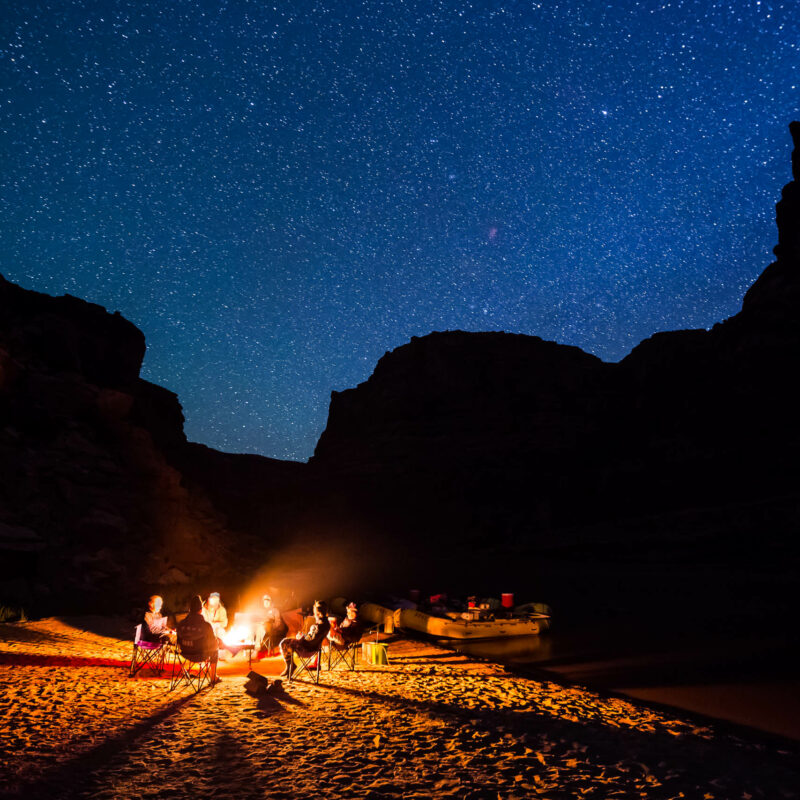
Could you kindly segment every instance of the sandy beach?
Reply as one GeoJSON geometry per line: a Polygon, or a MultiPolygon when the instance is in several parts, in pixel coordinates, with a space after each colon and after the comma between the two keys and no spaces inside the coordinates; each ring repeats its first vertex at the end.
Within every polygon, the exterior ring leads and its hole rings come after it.
{"type": "MultiPolygon", "coordinates": [[[[129,643],[124,624],[100,618],[0,624],[0,794],[4,797],[52,797],[151,798],[186,797],[519,798],[700,798],[704,799],[800,798],[800,763],[797,747],[781,740],[666,712],[576,686],[527,678],[434,646],[408,640],[391,641],[389,666],[364,665],[356,672],[323,672],[321,686],[296,680],[281,693],[259,700],[243,691],[248,664],[241,657],[222,664],[219,684],[196,695],[184,688],[168,694],[168,678],[147,673],[128,678],[129,643]]],[[[261,674],[276,675],[283,664],[279,659],[266,659],[253,665],[261,674]]]]}

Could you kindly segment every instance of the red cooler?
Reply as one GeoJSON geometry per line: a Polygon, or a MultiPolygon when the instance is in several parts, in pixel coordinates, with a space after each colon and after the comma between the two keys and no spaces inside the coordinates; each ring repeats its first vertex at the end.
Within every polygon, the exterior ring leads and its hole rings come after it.
{"type": "Polygon", "coordinates": [[[509,610],[513,609],[514,603],[514,593],[501,593],[501,604],[504,609],[509,610]]]}

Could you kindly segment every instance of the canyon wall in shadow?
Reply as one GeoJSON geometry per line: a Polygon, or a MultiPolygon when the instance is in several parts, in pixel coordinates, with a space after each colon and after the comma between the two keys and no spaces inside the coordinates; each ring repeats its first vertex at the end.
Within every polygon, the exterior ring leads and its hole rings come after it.
{"type": "Polygon", "coordinates": [[[796,566],[800,438],[795,375],[800,357],[800,124],[792,123],[794,176],[777,207],[779,238],[775,259],[746,294],[741,312],[711,329],[660,333],[644,341],[619,363],[606,363],[573,347],[507,333],[435,332],[385,354],[366,383],[332,396],[328,424],[308,465],[223,453],[185,441],[181,408],[175,395],[138,377],[145,346],[141,332],[118,315],[72,297],[51,298],[0,280],[0,546],[6,565],[0,578],[4,591],[44,607],[69,598],[77,606],[99,601],[124,603],[137,594],[159,588],[165,593],[241,584],[290,541],[324,542],[362,570],[363,586],[437,582],[458,589],[505,581],[522,587],[532,574],[549,595],[561,591],[545,579],[544,563],[580,563],[584,581],[594,564],[732,564],[745,573],[761,564],[796,566]]]}
{"type": "MultiPolygon", "coordinates": [[[[250,568],[246,554],[262,541],[233,537],[227,516],[210,500],[211,490],[193,484],[180,472],[180,456],[207,464],[206,474],[213,477],[213,485],[225,487],[237,464],[249,465],[247,456],[231,457],[185,441],[182,410],[175,395],[138,377],[146,346],[142,332],[119,315],[70,296],[56,298],[23,289],[0,278],[0,587],[0,602],[15,602],[29,607],[62,610],[125,606],[132,598],[150,591],[181,592],[234,582],[250,568]]],[[[294,465],[260,459],[255,473],[268,487],[276,474],[291,473],[294,465]]]]}
{"type": "Polygon", "coordinates": [[[743,597],[757,592],[773,596],[773,605],[781,606],[792,591],[788,577],[798,562],[800,431],[795,375],[800,353],[800,123],[792,123],[794,180],[784,188],[777,210],[779,238],[775,259],[748,291],[738,314],[710,329],[659,333],[640,343],[621,363],[605,363],[579,350],[530,337],[499,333],[434,332],[384,355],[366,383],[332,396],[328,423],[310,465],[333,481],[404,548],[400,552],[429,582],[454,573],[464,586],[478,586],[502,575],[509,585],[547,586],[547,596],[568,603],[571,596],[609,594],[608,583],[632,581],[658,564],[660,587],[680,596],[687,565],[696,567],[692,582],[714,584],[710,573],[719,568],[738,573],[729,593],[741,605],[757,606],[763,598],[743,597]],[[588,587],[580,593],[562,573],[548,583],[548,566],[582,563],[574,572],[588,587]]]}

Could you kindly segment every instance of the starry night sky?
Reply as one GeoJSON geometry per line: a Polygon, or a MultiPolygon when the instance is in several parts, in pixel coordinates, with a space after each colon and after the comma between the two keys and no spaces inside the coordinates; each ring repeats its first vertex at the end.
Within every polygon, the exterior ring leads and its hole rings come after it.
{"type": "Polygon", "coordinates": [[[325,424],[330,393],[364,381],[383,352],[436,329],[503,330],[540,335],[616,361],[655,330],[708,326],[738,311],[743,293],[769,262],[775,242],[774,205],[790,175],[789,123],[800,106],[800,17],[796,0],[521,0],[508,2],[299,0],[5,1],[0,18],[0,273],[29,289],[76,295],[120,312],[144,331],[149,345],[142,376],[179,393],[190,438],[224,450],[306,460],[325,424]]]}

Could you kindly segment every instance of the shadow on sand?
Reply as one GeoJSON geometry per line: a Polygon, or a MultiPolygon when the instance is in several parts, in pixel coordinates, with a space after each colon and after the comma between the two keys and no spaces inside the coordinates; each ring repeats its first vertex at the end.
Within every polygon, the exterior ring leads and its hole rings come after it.
{"type": "Polygon", "coordinates": [[[674,765],[675,778],[668,787],[672,798],[682,791],[693,797],[698,785],[721,779],[743,787],[752,785],[753,775],[768,774],[783,786],[800,786],[797,751],[766,751],[760,742],[750,743],[723,730],[692,732],[690,725],[679,734],[665,726],[659,730],[657,723],[648,730],[627,728],[602,720],[576,720],[568,702],[559,710],[561,717],[553,716],[552,707],[546,712],[534,707],[523,709],[468,709],[459,705],[390,695],[376,691],[320,684],[319,690],[350,694],[399,711],[412,711],[433,717],[455,720],[466,729],[480,730],[492,737],[498,749],[519,748],[532,735],[547,743],[550,755],[558,757],[560,749],[564,758],[576,742],[581,742],[592,754],[591,760],[599,770],[618,768],[622,754],[634,754],[637,762],[659,764],[666,762],[674,765]]]}
{"type": "Polygon", "coordinates": [[[187,704],[196,699],[197,695],[192,694],[173,701],[149,717],[116,736],[112,736],[96,746],[82,752],[71,759],[46,770],[36,779],[29,781],[22,781],[9,796],[32,798],[44,797],[73,798],[84,796],[91,796],[94,782],[94,772],[108,764],[111,759],[121,751],[130,748],[157,726],[178,713],[187,704]]]}

